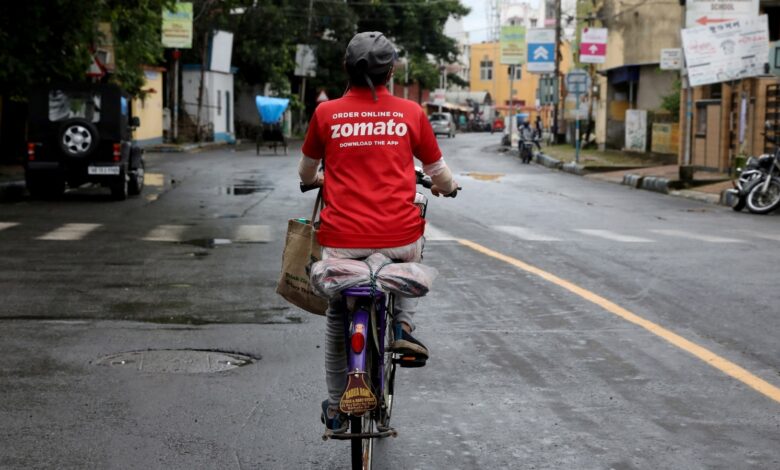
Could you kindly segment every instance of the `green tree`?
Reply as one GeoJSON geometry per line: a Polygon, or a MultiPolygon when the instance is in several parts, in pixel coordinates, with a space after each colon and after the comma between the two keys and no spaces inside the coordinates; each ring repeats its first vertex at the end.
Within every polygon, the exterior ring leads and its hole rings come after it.
{"type": "Polygon", "coordinates": [[[161,15],[163,7],[172,5],[175,0],[99,0],[95,1],[73,0],[50,0],[46,2],[35,1],[19,2],[0,2],[0,92],[7,95],[21,97],[25,96],[31,87],[40,84],[58,81],[83,81],[91,60],[93,47],[99,40],[98,23],[107,21],[112,23],[117,67],[116,72],[110,79],[134,93],[139,92],[143,78],[142,64],[154,64],[161,58],[162,48],[160,41],[161,15]]]}

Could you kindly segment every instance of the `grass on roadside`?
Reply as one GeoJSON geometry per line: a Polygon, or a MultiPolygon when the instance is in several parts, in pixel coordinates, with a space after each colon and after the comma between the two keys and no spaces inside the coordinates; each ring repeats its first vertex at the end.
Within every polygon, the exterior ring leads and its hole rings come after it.
{"type": "MultiPolygon", "coordinates": [[[[659,163],[651,158],[638,156],[617,150],[606,150],[602,151],[595,149],[581,149],[580,154],[580,164],[587,166],[613,166],[617,167],[658,165],[659,163]]],[[[542,148],[543,153],[551,157],[566,163],[575,161],[575,148],[569,144],[559,144],[557,145],[549,145],[542,148]]]]}

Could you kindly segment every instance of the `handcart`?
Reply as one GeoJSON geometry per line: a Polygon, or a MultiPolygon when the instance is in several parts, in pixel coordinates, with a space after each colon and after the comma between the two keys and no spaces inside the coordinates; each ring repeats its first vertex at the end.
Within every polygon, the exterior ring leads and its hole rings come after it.
{"type": "Polygon", "coordinates": [[[288,147],[286,138],[284,135],[282,124],[282,118],[289,105],[289,99],[260,96],[256,96],[256,105],[260,117],[261,123],[256,136],[256,154],[259,155],[261,147],[266,146],[273,149],[276,155],[278,147],[283,147],[285,156],[288,152],[288,147]]]}

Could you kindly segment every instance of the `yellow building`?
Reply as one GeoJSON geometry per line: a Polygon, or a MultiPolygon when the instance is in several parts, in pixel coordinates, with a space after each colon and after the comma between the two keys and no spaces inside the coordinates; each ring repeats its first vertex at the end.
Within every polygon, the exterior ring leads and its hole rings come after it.
{"type": "MultiPolygon", "coordinates": [[[[484,91],[489,92],[496,106],[496,110],[503,116],[508,116],[510,107],[510,83],[509,66],[500,64],[500,48],[498,42],[471,44],[470,73],[470,91],[484,91]]],[[[537,90],[539,83],[540,74],[528,73],[525,65],[516,68],[516,74],[513,84],[514,104],[516,112],[528,112],[532,120],[540,113],[537,107],[537,90]]],[[[561,45],[562,60],[560,66],[560,71],[563,75],[570,70],[572,62],[571,48],[569,44],[564,41],[561,45]]],[[[546,125],[547,125],[547,113],[543,113],[546,125]]]]}
{"type": "Polygon", "coordinates": [[[137,97],[133,99],[132,107],[134,116],[138,117],[140,121],[141,126],[134,130],[133,137],[139,145],[143,146],[159,144],[163,143],[163,73],[165,69],[158,67],[144,67],[145,83],[142,89],[144,93],[144,98],[137,97]]]}

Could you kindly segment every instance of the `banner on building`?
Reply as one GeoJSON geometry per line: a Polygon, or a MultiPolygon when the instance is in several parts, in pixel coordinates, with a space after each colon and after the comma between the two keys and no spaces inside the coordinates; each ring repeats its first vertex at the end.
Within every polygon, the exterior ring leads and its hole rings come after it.
{"type": "Polygon", "coordinates": [[[646,152],[647,136],[647,110],[635,110],[631,109],[626,111],[625,132],[625,149],[630,151],[641,152],[646,152]]]}
{"type": "Polygon", "coordinates": [[[509,25],[511,26],[501,26],[500,41],[500,63],[506,65],[521,65],[526,63],[526,30],[524,26],[509,25]]]}
{"type": "Polygon", "coordinates": [[[766,14],[752,19],[731,21],[714,25],[682,29],[682,40],[691,87],[723,82],[761,75],[769,54],[769,41],[768,20],[766,14]]]}
{"type": "Polygon", "coordinates": [[[226,31],[214,31],[211,40],[209,51],[209,70],[226,73],[230,73],[231,67],[232,48],[233,42],[233,33],[226,31]]]}
{"type": "Polygon", "coordinates": [[[193,10],[191,2],[180,2],[175,4],[173,10],[163,10],[162,15],[162,28],[161,41],[164,48],[172,48],[187,49],[192,47],[193,29],[193,10]]]}

